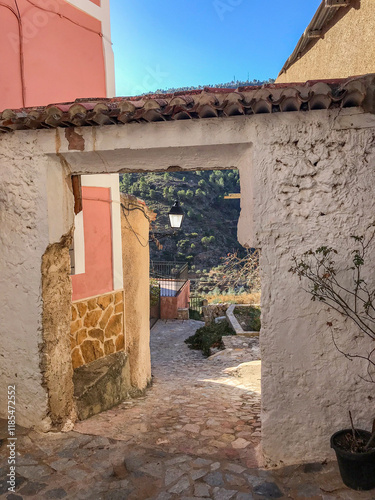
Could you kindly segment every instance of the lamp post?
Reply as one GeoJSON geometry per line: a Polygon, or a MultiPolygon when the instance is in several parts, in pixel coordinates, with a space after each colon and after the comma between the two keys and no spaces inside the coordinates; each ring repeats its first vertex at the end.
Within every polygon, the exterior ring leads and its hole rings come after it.
{"type": "Polygon", "coordinates": [[[184,216],[184,213],[177,200],[176,200],[174,204],[168,214],[170,223],[170,226],[173,228],[179,229],[181,226],[184,216]]]}

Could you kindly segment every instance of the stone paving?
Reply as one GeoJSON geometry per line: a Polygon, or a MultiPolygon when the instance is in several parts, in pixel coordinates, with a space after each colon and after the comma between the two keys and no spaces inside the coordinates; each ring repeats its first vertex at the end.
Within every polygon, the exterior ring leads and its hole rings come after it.
{"type": "Polygon", "coordinates": [[[184,342],[187,337],[195,332],[203,323],[191,321],[159,321],[152,330],[151,345],[153,372],[153,387],[144,398],[126,402],[118,407],[76,425],[76,431],[88,434],[95,434],[115,439],[120,439],[135,447],[142,445],[149,447],[159,446],[163,451],[170,453],[187,453],[198,457],[214,455],[218,459],[232,458],[239,459],[248,467],[257,467],[260,463],[259,445],[260,441],[260,375],[253,388],[243,385],[242,380],[225,372],[226,368],[238,365],[238,358],[233,366],[233,357],[237,353],[243,353],[242,349],[230,350],[227,357],[206,360],[199,351],[190,350],[184,342]]]}
{"type": "Polygon", "coordinates": [[[258,358],[257,343],[246,346],[232,345],[226,352],[206,359],[198,352],[189,350],[183,340],[202,324],[191,320],[186,322],[159,321],[152,330],[152,350],[154,383],[143,398],[126,402],[115,408],[76,425],[74,432],[41,434],[18,429],[17,488],[15,494],[7,493],[6,440],[0,443],[0,497],[9,500],[35,499],[110,500],[190,500],[194,499],[233,500],[285,499],[306,500],[360,499],[375,500],[375,492],[355,492],[343,487],[335,464],[311,464],[272,470],[263,470],[260,446],[260,412],[259,360],[245,366],[245,375],[241,376],[243,370],[237,366],[238,360],[258,358]]]}

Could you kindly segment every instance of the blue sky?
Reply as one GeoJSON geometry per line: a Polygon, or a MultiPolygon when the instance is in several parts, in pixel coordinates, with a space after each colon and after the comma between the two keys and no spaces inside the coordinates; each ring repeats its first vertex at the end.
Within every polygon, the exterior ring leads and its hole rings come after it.
{"type": "Polygon", "coordinates": [[[276,78],[322,0],[235,0],[111,0],[112,41],[115,55],[117,95],[136,95],[165,88],[204,85],[229,82],[235,77],[239,80],[276,78]]]}

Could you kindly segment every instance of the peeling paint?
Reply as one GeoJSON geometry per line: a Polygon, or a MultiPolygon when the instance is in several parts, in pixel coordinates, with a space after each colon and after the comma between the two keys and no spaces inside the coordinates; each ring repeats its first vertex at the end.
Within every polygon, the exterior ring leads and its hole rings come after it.
{"type": "Polygon", "coordinates": [[[55,139],[56,148],[56,152],[58,155],[61,147],[61,144],[60,129],[56,128],[55,139]]]}
{"type": "Polygon", "coordinates": [[[75,150],[84,151],[85,149],[85,140],[83,136],[77,133],[75,129],[73,128],[66,128],[65,131],[65,136],[68,142],[68,149],[71,150],[75,150]]]}

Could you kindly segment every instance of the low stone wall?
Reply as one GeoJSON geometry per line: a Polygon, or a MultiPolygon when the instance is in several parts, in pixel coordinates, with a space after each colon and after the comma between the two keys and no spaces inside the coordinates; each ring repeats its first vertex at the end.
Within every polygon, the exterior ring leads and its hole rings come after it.
{"type": "Polygon", "coordinates": [[[226,315],[226,312],[230,305],[231,304],[225,303],[222,303],[218,304],[209,304],[205,306],[203,306],[202,310],[204,318],[205,324],[208,325],[212,323],[217,317],[222,317],[226,315]]]}
{"type": "Polygon", "coordinates": [[[90,363],[105,356],[119,351],[124,350],[124,302],[123,291],[119,291],[72,303],[72,310],[71,333],[70,332],[72,363],[74,369],[86,364],[90,363]]]}

